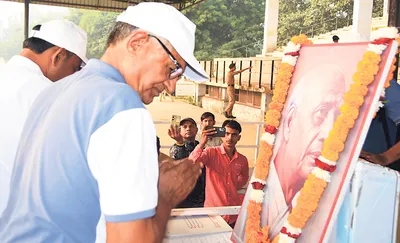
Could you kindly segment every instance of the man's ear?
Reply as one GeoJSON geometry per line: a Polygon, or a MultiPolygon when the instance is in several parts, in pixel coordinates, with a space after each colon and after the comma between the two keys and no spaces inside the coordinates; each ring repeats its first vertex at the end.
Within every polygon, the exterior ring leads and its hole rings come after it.
{"type": "Polygon", "coordinates": [[[127,40],[126,46],[129,53],[133,55],[137,51],[146,43],[149,41],[149,36],[147,32],[139,29],[135,31],[130,34],[127,40]]]}
{"type": "Polygon", "coordinates": [[[240,141],[241,137],[241,135],[238,136],[238,141],[240,141]]]}
{"type": "Polygon", "coordinates": [[[287,143],[290,135],[292,122],[296,114],[296,107],[294,106],[290,106],[285,119],[284,118],[282,129],[283,127],[283,136],[285,143],[287,143]]]}
{"type": "Polygon", "coordinates": [[[58,49],[52,54],[51,58],[51,62],[53,66],[57,66],[58,65],[67,58],[67,51],[63,48],[58,47],[58,49]]]}

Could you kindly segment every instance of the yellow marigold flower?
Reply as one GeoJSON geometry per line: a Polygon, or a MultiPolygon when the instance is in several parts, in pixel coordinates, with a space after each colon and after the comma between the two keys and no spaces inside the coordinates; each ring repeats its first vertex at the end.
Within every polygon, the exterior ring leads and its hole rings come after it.
{"type": "Polygon", "coordinates": [[[311,216],[318,206],[319,201],[327,184],[325,181],[316,177],[312,174],[310,174],[307,179],[302,189],[301,189],[297,204],[295,208],[293,208],[292,213],[288,217],[288,221],[291,226],[298,228],[303,228],[308,220],[311,216]],[[314,197],[310,200],[310,196],[314,197]]]}
{"type": "Polygon", "coordinates": [[[280,120],[281,116],[281,112],[280,112],[277,110],[268,110],[267,113],[267,117],[269,116],[272,118],[270,119],[280,120]]]}
{"type": "Polygon", "coordinates": [[[356,120],[358,118],[359,114],[359,109],[356,107],[350,105],[346,103],[340,107],[340,111],[344,116],[349,118],[353,120],[356,120]]]}
{"type": "Polygon", "coordinates": [[[366,96],[368,92],[368,88],[367,86],[362,84],[359,82],[355,82],[351,84],[348,93],[354,94],[358,94],[362,96],[366,96]]]}
{"type": "Polygon", "coordinates": [[[379,64],[381,60],[381,56],[379,55],[374,52],[370,51],[367,51],[364,53],[363,60],[370,60],[372,63],[379,64]]]}
{"type": "Polygon", "coordinates": [[[344,128],[349,129],[353,128],[355,123],[355,119],[352,118],[346,115],[343,114],[339,116],[338,117],[335,123],[337,123],[344,128]]]}
{"type": "Polygon", "coordinates": [[[357,64],[357,68],[358,72],[367,72],[373,75],[376,75],[378,73],[379,69],[380,68],[378,64],[371,63],[370,61],[361,61],[357,64]]]}
{"type": "Polygon", "coordinates": [[[333,161],[337,161],[339,158],[339,153],[335,151],[330,150],[327,148],[323,148],[322,153],[321,151],[321,155],[325,157],[327,159],[333,161]]]}
{"type": "Polygon", "coordinates": [[[363,85],[368,85],[374,81],[374,75],[368,72],[356,72],[353,76],[353,80],[362,84],[363,85]]]}
{"type": "Polygon", "coordinates": [[[354,94],[349,92],[344,94],[344,100],[345,104],[349,105],[358,109],[360,107],[361,107],[364,102],[364,97],[360,95],[356,94],[354,94]]]}
{"type": "Polygon", "coordinates": [[[272,101],[272,102],[269,103],[268,108],[271,109],[276,110],[281,112],[283,109],[284,105],[281,103],[272,101]]]}
{"type": "Polygon", "coordinates": [[[287,93],[283,93],[275,92],[272,98],[272,101],[284,104],[286,100],[287,93]]]}
{"type": "Polygon", "coordinates": [[[334,151],[339,153],[343,151],[344,149],[344,143],[340,140],[339,140],[337,136],[328,136],[328,137],[324,142],[324,148],[329,148],[329,150],[334,151]]]}
{"type": "Polygon", "coordinates": [[[286,82],[278,82],[280,83],[276,83],[275,87],[275,91],[277,91],[287,93],[289,88],[289,84],[286,82]]]}
{"type": "Polygon", "coordinates": [[[266,124],[268,124],[277,128],[278,126],[279,128],[279,120],[273,117],[268,116],[267,118],[266,116],[266,124]]]}
{"type": "Polygon", "coordinates": [[[282,63],[279,65],[279,69],[278,76],[281,72],[282,74],[293,73],[294,70],[294,66],[291,65],[287,63],[282,63]]]}

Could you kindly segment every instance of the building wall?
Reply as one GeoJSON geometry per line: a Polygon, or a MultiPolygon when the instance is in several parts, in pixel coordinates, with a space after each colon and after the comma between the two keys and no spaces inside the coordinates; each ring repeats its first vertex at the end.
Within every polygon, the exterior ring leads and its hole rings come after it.
{"type": "Polygon", "coordinates": [[[195,92],[196,86],[192,81],[186,81],[182,79],[177,82],[177,83],[175,91],[175,96],[195,96],[195,92]]]}

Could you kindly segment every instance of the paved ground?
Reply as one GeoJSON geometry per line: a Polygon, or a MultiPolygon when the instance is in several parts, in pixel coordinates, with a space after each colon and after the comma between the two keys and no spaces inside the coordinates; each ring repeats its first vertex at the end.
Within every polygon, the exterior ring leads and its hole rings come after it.
{"type": "MultiPolygon", "coordinates": [[[[191,117],[200,123],[200,117],[202,113],[206,111],[206,110],[200,107],[188,104],[182,101],[176,100],[173,102],[168,98],[160,102],[157,96],[153,103],[147,106],[152,116],[154,121],[159,121],[170,122],[172,115],[180,115],[182,118],[187,117],[191,117]]],[[[242,145],[255,145],[257,128],[255,124],[242,124],[242,137],[238,144],[242,145]]],[[[169,125],[165,124],[156,124],[157,134],[160,138],[162,146],[170,146],[175,142],[168,135],[167,133],[169,125]]],[[[251,168],[253,166],[255,153],[255,149],[251,148],[239,148],[238,151],[243,154],[248,158],[250,166],[251,168]]],[[[219,114],[215,114],[217,123],[221,124],[225,119],[224,115],[219,114]]],[[[162,149],[163,152],[168,152],[168,149],[162,149]]],[[[242,123],[247,121],[241,120],[237,120],[242,123]]]]}

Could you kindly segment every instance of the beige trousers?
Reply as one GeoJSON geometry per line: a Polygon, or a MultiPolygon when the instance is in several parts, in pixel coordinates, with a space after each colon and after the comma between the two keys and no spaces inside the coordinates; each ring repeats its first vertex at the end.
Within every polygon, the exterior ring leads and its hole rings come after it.
{"type": "Polygon", "coordinates": [[[225,110],[226,113],[227,111],[227,115],[231,116],[232,115],[232,111],[235,103],[235,90],[233,86],[228,86],[227,89],[228,98],[229,102],[225,110]]]}

